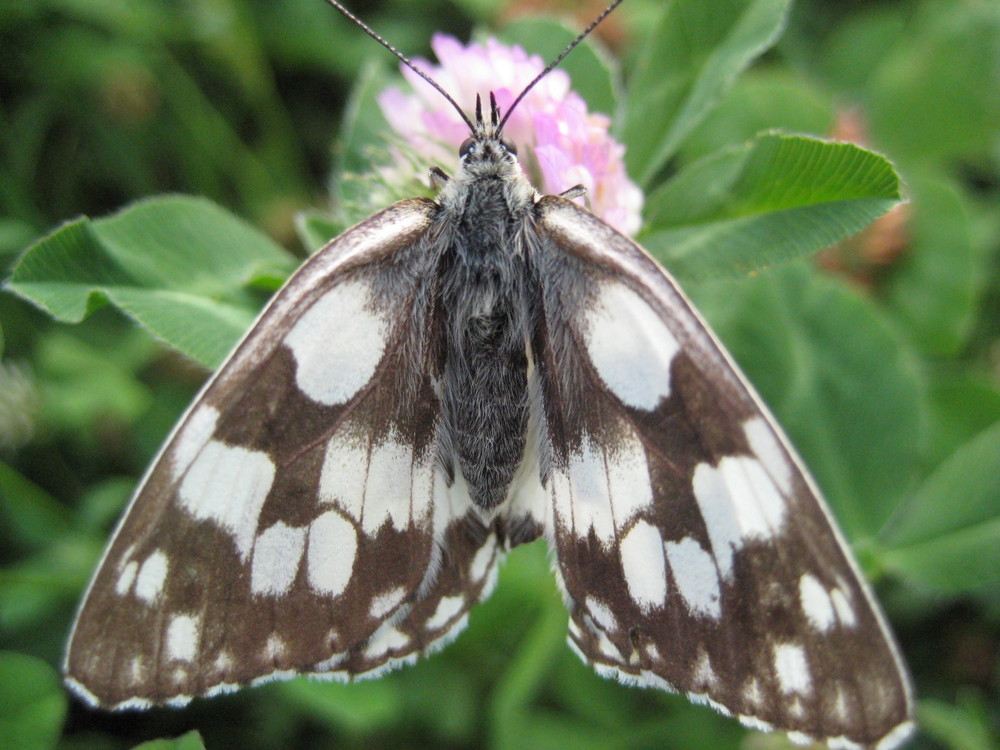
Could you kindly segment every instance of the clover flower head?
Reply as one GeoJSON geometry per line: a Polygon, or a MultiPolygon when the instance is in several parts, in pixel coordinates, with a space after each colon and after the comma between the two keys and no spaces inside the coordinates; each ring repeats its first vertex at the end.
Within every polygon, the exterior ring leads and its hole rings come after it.
{"type": "MultiPolygon", "coordinates": [[[[637,232],[641,224],[642,193],[626,174],[623,160],[625,148],[609,136],[609,117],[589,112],[583,99],[571,89],[569,74],[557,69],[544,77],[523,99],[505,124],[504,135],[518,146],[520,164],[543,194],[557,194],[581,183],[587,190],[590,209],[626,235],[637,232]]],[[[414,61],[462,105],[493,92],[501,111],[505,113],[521,90],[545,67],[542,58],[528,54],[519,46],[508,46],[494,39],[464,45],[451,36],[436,34],[431,45],[440,65],[421,60],[414,61]]],[[[457,148],[468,136],[468,128],[450,104],[424,80],[405,67],[401,70],[413,89],[412,94],[395,87],[383,91],[378,100],[386,120],[408,146],[437,165],[457,165],[457,148]]],[[[401,158],[395,167],[404,171],[412,167],[401,158]]]]}

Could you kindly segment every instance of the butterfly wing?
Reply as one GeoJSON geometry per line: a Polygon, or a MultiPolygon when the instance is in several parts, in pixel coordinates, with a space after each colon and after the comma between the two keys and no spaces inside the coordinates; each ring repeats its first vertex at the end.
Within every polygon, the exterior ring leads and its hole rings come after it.
{"type": "Polygon", "coordinates": [[[640,248],[570,201],[548,196],[539,203],[543,251],[538,256],[543,311],[535,342],[544,440],[541,451],[551,509],[548,527],[571,617],[570,644],[603,675],[685,693],[755,727],[784,729],[795,738],[839,738],[843,747],[874,746],[881,738],[906,736],[911,714],[910,688],[893,640],[814,484],[763,404],[671,279],[640,248]]]}
{"type": "Polygon", "coordinates": [[[433,239],[436,204],[415,199],[394,205],[340,236],[306,263],[283,287],[184,416],[144,478],[106,552],[79,612],[66,658],[67,682],[92,704],[115,708],[175,703],[252,682],[309,672],[341,678],[375,673],[424,650],[464,624],[465,610],[485,592],[498,553],[491,533],[466,534],[463,519],[471,506],[467,491],[443,475],[436,462],[440,405],[434,382],[441,350],[436,338],[433,239]]]}

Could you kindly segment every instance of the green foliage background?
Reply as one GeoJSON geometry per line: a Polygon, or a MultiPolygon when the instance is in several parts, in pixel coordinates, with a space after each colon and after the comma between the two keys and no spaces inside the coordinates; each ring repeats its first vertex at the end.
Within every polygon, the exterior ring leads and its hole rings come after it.
{"type": "MultiPolygon", "coordinates": [[[[475,609],[468,631],[442,653],[380,680],[347,686],[292,681],[168,710],[114,716],[91,712],[63,693],[57,671],[73,610],[134,482],[201,381],[300,257],[373,207],[367,169],[383,144],[374,93],[395,73],[387,55],[319,0],[2,0],[0,8],[0,251],[6,283],[0,302],[0,748],[125,748],[163,737],[148,748],[297,747],[781,748],[785,740],[754,734],[681,698],[625,688],[592,675],[564,646],[566,618],[540,544],[514,551],[492,599],[475,609]]],[[[893,622],[918,687],[920,732],[913,747],[983,750],[1000,746],[1000,9],[993,0],[844,2],[832,0],[628,0],[606,27],[613,52],[581,47],[565,63],[592,107],[610,113],[647,200],[642,241],[675,273],[782,421],[819,481],[893,622]],[[903,198],[910,201],[872,228],[857,232],[903,198]],[[827,136],[855,139],[871,150],[821,139],[827,136]]],[[[433,31],[494,30],[550,58],[571,33],[518,9],[480,0],[385,2],[351,5],[403,51],[426,55],[433,31]]]]}

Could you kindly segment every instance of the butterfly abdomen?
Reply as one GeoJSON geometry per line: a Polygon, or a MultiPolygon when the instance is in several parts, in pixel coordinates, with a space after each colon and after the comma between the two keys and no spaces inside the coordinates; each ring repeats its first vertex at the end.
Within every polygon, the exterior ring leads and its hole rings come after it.
{"type": "MultiPolygon", "coordinates": [[[[503,212],[506,221],[480,222],[469,232],[460,221],[452,248],[441,267],[446,337],[444,374],[443,421],[454,454],[452,460],[466,481],[474,504],[487,511],[503,503],[525,451],[528,416],[525,281],[524,259],[514,250],[516,229],[510,222],[510,211],[503,212]]],[[[473,213],[491,215],[489,199],[474,201],[473,213]]]]}

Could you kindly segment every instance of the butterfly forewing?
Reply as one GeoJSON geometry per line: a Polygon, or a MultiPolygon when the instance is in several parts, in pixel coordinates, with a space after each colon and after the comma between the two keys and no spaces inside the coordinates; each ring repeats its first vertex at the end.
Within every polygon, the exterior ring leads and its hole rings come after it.
{"type": "Polygon", "coordinates": [[[542,274],[544,318],[536,343],[549,453],[547,486],[553,506],[551,535],[571,614],[570,643],[601,671],[632,682],[682,691],[757,726],[786,729],[801,736],[869,746],[909,722],[909,689],[897,651],[813,484],[765,408],[671,280],[637,246],[569,201],[548,196],[539,203],[548,252],[542,274]]]}
{"type": "Polygon", "coordinates": [[[113,707],[177,701],[276,675],[304,672],[355,675],[374,670],[422,650],[463,622],[464,610],[484,593],[497,553],[492,535],[461,532],[470,499],[436,464],[440,406],[433,382],[439,349],[431,332],[434,296],[419,286],[433,275],[413,271],[430,258],[425,246],[435,204],[417,200],[399,203],[338,238],[304,266],[279,293],[187,413],[146,476],[95,577],[76,624],[67,657],[67,675],[80,692],[98,704],[113,707]]]}

